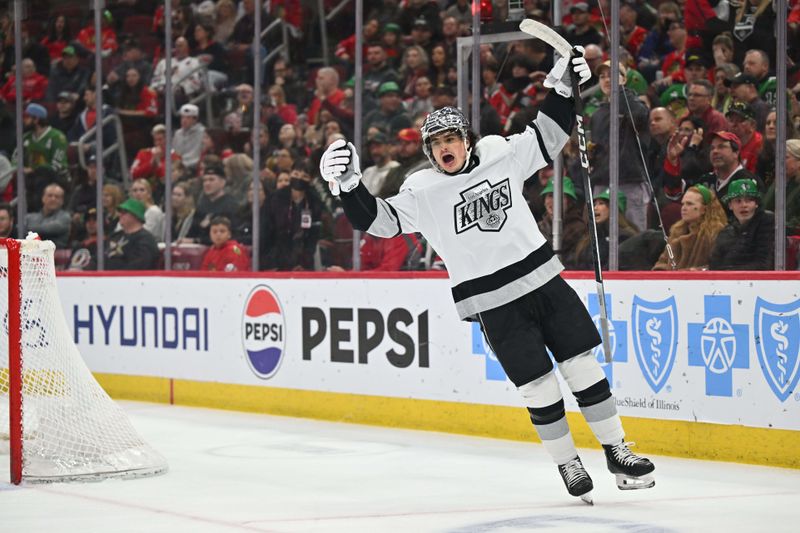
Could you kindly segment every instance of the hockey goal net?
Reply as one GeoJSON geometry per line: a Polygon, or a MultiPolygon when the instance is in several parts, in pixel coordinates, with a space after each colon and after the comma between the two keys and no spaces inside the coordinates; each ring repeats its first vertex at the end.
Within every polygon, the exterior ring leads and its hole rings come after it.
{"type": "Polygon", "coordinates": [[[53,243],[33,240],[0,239],[0,382],[0,450],[10,453],[11,483],[86,480],[97,480],[112,477],[137,477],[159,474],[167,470],[166,460],[139,436],[122,410],[105,392],[91,374],[74,343],[65,319],[56,286],[53,243]]]}

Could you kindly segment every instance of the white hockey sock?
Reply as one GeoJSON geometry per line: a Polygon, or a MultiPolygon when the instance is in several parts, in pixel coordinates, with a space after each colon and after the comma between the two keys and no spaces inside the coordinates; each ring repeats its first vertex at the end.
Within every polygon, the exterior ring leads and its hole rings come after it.
{"type": "Polygon", "coordinates": [[[605,374],[591,351],[589,351],[558,364],[561,373],[571,390],[578,400],[582,414],[599,442],[606,445],[619,443],[624,438],[624,433],[620,419],[618,415],[614,398],[611,394],[605,374]],[[593,398],[602,398],[599,402],[593,398]]]}
{"type": "Polygon", "coordinates": [[[563,464],[576,457],[577,453],[564,412],[563,398],[554,371],[520,387],[519,390],[524,399],[533,423],[542,443],[556,464],[563,464]]]}

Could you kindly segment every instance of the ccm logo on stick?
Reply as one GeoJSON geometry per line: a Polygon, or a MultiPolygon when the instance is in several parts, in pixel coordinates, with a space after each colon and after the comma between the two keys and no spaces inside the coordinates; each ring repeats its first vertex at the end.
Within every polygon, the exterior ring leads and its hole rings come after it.
{"type": "Polygon", "coordinates": [[[428,323],[428,310],[415,317],[408,310],[400,308],[391,310],[385,318],[381,310],[370,308],[331,308],[327,310],[314,307],[303,307],[302,312],[302,356],[304,360],[311,360],[313,350],[321,345],[327,339],[329,343],[330,360],[334,362],[366,364],[372,351],[379,347],[387,337],[395,344],[384,353],[389,363],[398,368],[410,367],[416,359],[418,367],[429,368],[428,323]],[[349,345],[356,349],[348,349],[342,345],[349,345]]]}

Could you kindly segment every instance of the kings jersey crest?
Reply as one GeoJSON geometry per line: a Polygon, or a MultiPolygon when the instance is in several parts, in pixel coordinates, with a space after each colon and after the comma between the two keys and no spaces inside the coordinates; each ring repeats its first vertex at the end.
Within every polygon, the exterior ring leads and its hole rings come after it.
{"type": "Polygon", "coordinates": [[[460,193],[462,201],[454,206],[454,217],[456,233],[459,234],[476,226],[481,231],[491,231],[496,232],[501,230],[507,219],[507,211],[512,205],[511,192],[509,178],[493,185],[487,179],[460,193]]]}

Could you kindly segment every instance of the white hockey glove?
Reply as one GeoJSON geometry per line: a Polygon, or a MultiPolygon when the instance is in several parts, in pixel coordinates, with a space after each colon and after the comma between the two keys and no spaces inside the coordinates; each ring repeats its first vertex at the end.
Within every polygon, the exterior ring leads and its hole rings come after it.
{"type": "MultiPolygon", "coordinates": [[[[571,58],[564,57],[560,57],[556,52],[555,56],[557,59],[554,66],[547,75],[543,83],[545,87],[554,89],[560,95],[566,98],[572,97],[571,74],[567,68],[571,58]]],[[[591,78],[591,70],[587,62],[583,56],[585,50],[581,45],[574,48],[579,54],[571,59],[572,66],[571,70],[579,77],[579,85],[583,84],[591,78]]]]}
{"type": "Polygon", "coordinates": [[[361,174],[359,157],[352,143],[340,139],[335,141],[325,150],[320,161],[320,171],[322,178],[329,182],[329,186],[333,194],[338,196],[341,191],[349,192],[356,188],[361,179],[361,174]]]}

